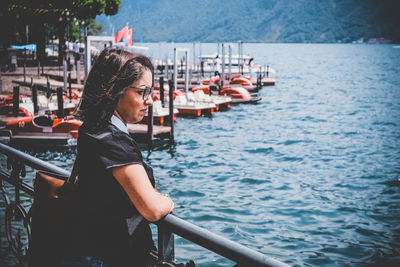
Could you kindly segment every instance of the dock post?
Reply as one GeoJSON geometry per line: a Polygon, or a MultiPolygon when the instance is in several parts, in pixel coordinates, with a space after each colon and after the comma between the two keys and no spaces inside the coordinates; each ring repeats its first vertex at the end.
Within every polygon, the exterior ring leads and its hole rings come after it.
{"type": "Polygon", "coordinates": [[[194,41],[193,43],[193,72],[196,73],[196,64],[197,66],[196,61],[196,46],[194,41]]]}
{"type": "Polygon", "coordinates": [[[24,79],[24,83],[26,83],[26,60],[24,59],[23,71],[24,79]]]}
{"type": "Polygon", "coordinates": [[[185,83],[185,93],[187,94],[189,90],[189,56],[188,51],[185,51],[185,81],[184,79],[185,83]]]}
{"type": "Polygon", "coordinates": [[[183,59],[181,59],[180,62],[181,62],[180,67],[181,67],[180,74],[181,76],[179,77],[183,77],[183,59]]]}
{"type": "Polygon", "coordinates": [[[25,57],[27,57],[26,52],[26,48],[24,48],[24,56],[23,67],[24,83],[26,82],[26,62],[27,58],[25,57]]]}
{"type": "Polygon", "coordinates": [[[266,76],[268,79],[269,75],[269,65],[267,65],[267,69],[266,76]]]}
{"type": "Polygon", "coordinates": [[[58,87],[57,90],[57,102],[58,106],[57,115],[59,118],[63,118],[64,116],[63,99],[63,89],[62,87],[58,87]]]}
{"type": "Polygon", "coordinates": [[[237,59],[238,67],[238,72],[240,75],[241,71],[241,66],[240,51],[240,39],[238,42],[238,55],[237,59]]]}
{"type": "Polygon", "coordinates": [[[229,81],[231,80],[232,76],[232,48],[230,44],[228,47],[228,73],[229,73],[228,76],[229,81]]]}
{"type": "Polygon", "coordinates": [[[194,79],[193,76],[194,76],[193,71],[192,67],[191,69],[190,67],[189,72],[188,85],[188,89],[190,89],[190,87],[192,84],[192,79],[194,79]]]}
{"type": "Polygon", "coordinates": [[[67,88],[67,63],[65,59],[63,61],[63,73],[64,89],[66,92],[67,88]]]}
{"type": "Polygon", "coordinates": [[[40,61],[38,58],[37,63],[37,73],[39,79],[40,77],[40,61]]]}
{"type": "Polygon", "coordinates": [[[201,67],[202,79],[204,76],[204,62],[202,58],[202,46],[200,41],[199,44],[199,56],[201,63],[200,61],[201,67]]]}
{"type": "MultiPolygon", "coordinates": [[[[152,147],[153,137],[153,107],[152,105],[148,107],[148,129],[147,133],[148,149],[150,151],[152,147]]],[[[153,96],[148,96],[151,97],[153,96]]]]}
{"type": "Polygon", "coordinates": [[[169,73],[168,58],[168,55],[166,56],[165,71],[165,76],[168,81],[169,73]]]}
{"type": "Polygon", "coordinates": [[[34,87],[31,82],[32,98],[32,99],[34,110],[34,114],[37,114],[39,109],[38,106],[38,102],[37,89],[36,84],[34,87]]]}
{"type": "Polygon", "coordinates": [[[225,47],[223,42],[221,45],[222,62],[222,72],[220,76],[220,86],[222,87],[224,86],[225,74],[225,47]]]}
{"type": "Polygon", "coordinates": [[[81,84],[80,73],[80,58],[79,58],[76,63],[76,70],[77,84],[81,84]]]}
{"type": "Polygon", "coordinates": [[[161,75],[159,79],[160,87],[160,97],[162,106],[163,108],[165,104],[164,93],[164,77],[162,76],[161,75]]]}
{"type": "Polygon", "coordinates": [[[50,98],[51,94],[50,84],[48,75],[46,78],[47,78],[46,87],[46,97],[49,98],[50,98]]]}
{"type": "Polygon", "coordinates": [[[241,60],[241,75],[244,75],[244,62],[243,64],[244,59],[243,46],[243,41],[240,41],[241,47],[241,56],[240,54],[241,60]]]}
{"type": "Polygon", "coordinates": [[[18,116],[19,112],[19,97],[20,87],[18,86],[14,86],[13,89],[13,112],[14,116],[18,116]]]}
{"type": "MultiPolygon", "coordinates": [[[[149,152],[152,148],[153,136],[153,106],[151,105],[149,106],[148,107],[148,113],[147,117],[148,123],[147,134],[148,150],[149,152]]],[[[154,86],[155,75],[153,70],[152,77],[152,85],[154,86]]],[[[151,94],[147,97],[152,98],[152,94],[151,94]]]]}
{"type": "Polygon", "coordinates": [[[71,102],[72,98],[72,86],[71,82],[72,84],[71,78],[71,74],[69,71],[68,77],[69,85],[68,89],[69,87],[69,99],[71,102]]]}
{"type": "Polygon", "coordinates": [[[178,68],[177,48],[174,48],[174,62],[173,79],[173,87],[170,86],[169,89],[171,93],[171,90],[175,90],[177,87],[178,68]]]}
{"type": "Polygon", "coordinates": [[[174,82],[171,80],[169,80],[169,117],[171,130],[170,133],[170,143],[172,143],[174,139],[174,109],[173,96],[174,86],[174,82]]]}

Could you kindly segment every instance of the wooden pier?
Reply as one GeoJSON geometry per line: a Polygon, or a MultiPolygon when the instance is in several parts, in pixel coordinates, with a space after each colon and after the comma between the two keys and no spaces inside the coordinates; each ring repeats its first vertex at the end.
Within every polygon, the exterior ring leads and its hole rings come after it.
{"type": "Polygon", "coordinates": [[[171,138],[172,133],[171,129],[172,129],[170,126],[152,125],[152,134],[149,134],[148,128],[149,129],[147,124],[141,124],[137,123],[139,124],[127,124],[128,130],[131,135],[137,142],[151,144],[156,140],[171,138]],[[151,140],[149,140],[149,136],[151,136],[151,140]]]}
{"type": "Polygon", "coordinates": [[[77,145],[77,139],[72,137],[69,133],[53,133],[31,132],[20,132],[22,133],[13,134],[10,138],[10,143],[14,145],[19,145],[35,146],[58,147],[73,147],[77,145]]]}
{"type": "MultiPolygon", "coordinates": [[[[47,86],[47,79],[34,79],[33,82],[34,85],[38,85],[43,88],[46,88],[47,86]]],[[[23,78],[19,78],[21,79],[16,79],[12,82],[20,85],[29,87],[31,86],[31,82],[26,80],[25,82],[23,78]]],[[[50,86],[57,88],[60,87],[64,87],[64,82],[63,82],[52,80],[50,86]]],[[[71,88],[74,89],[83,90],[84,86],[80,84],[71,83],[71,88]]]]}
{"type": "MultiPolygon", "coordinates": [[[[135,135],[143,135],[147,134],[148,130],[148,125],[146,124],[129,124],[127,125],[129,133],[135,135]]],[[[153,134],[155,137],[159,137],[167,135],[171,134],[170,133],[171,127],[167,126],[155,125],[153,125],[153,134]]]]}

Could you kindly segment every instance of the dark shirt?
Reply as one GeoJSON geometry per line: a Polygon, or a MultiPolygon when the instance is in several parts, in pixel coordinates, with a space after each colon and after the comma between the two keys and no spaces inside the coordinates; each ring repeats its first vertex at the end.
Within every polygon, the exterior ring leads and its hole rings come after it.
{"type": "Polygon", "coordinates": [[[139,148],[129,134],[123,132],[110,123],[104,129],[93,131],[80,130],[78,141],[78,171],[79,175],[78,186],[78,194],[75,221],[69,243],[69,253],[85,256],[91,256],[103,260],[109,267],[120,266],[144,266],[150,250],[153,246],[152,234],[148,223],[139,213],[121,186],[112,174],[113,167],[135,164],[143,165],[154,188],[154,179],[152,169],[144,163],[139,148]]]}

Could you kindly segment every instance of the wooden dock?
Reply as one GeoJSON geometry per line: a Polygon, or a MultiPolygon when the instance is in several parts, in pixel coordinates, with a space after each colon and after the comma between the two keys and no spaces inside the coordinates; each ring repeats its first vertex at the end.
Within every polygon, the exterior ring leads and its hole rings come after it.
{"type": "MultiPolygon", "coordinates": [[[[129,124],[127,125],[128,129],[129,133],[130,133],[134,135],[147,135],[148,129],[148,125],[146,124],[129,124]]],[[[155,125],[153,125],[153,136],[156,137],[160,137],[169,136],[169,135],[171,131],[171,127],[167,126],[155,125]]]]}
{"type": "Polygon", "coordinates": [[[275,85],[275,78],[269,77],[264,77],[266,78],[262,78],[261,82],[263,86],[271,86],[275,85]]]}
{"type": "MultiPolygon", "coordinates": [[[[26,79],[25,83],[23,78],[19,78],[21,79],[16,79],[11,82],[24,86],[30,87],[31,83],[30,80],[26,79]]],[[[47,80],[45,79],[33,79],[33,83],[34,85],[38,85],[42,87],[47,87],[47,80]]],[[[64,87],[64,82],[52,80],[51,81],[49,86],[53,88],[64,87]]],[[[74,89],[83,90],[84,86],[80,84],[72,83],[71,84],[71,88],[74,89]]],[[[69,85],[67,82],[67,87],[68,89],[69,85]]]]}
{"type": "Polygon", "coordinates": [[[148,125],[146,124],[128,124],[127,126],[129,132],[136,142],[141,143],[153,144],[153,140],[154,141],[165,139],[170,139],[171,135],[171,127],[167,126],[153,125],[153,137],[151,141],[149,141],[148,132],[148,125]]]}
{"type": "Polygon", "coordinates": [[[179,110],[178,116],[192,116],[199,117],[202,115],[208,116],[212,116],[216,107],[216,105],[215,104],[211,104],[206,106],[204,105],[174,105],[175,108],[179,110]]]}

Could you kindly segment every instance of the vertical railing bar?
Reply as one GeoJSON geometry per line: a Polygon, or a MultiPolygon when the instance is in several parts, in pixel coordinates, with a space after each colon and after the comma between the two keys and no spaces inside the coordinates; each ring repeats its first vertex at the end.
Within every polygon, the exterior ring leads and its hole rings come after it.
{"type": "Polygon", "coordinates": [[[158,226],[158,258],[159,264],[166,263],[164,262],[168,262],[170,263],[175,261],[174,242],[174,235],[163,226],[158,226]]]}

